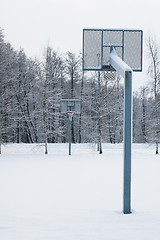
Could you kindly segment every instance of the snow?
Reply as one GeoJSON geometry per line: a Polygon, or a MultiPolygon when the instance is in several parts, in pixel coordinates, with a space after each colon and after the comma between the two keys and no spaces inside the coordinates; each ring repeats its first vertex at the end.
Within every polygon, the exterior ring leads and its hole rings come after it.
{"type": "Polygon", "coordinates": [[[72,144],[72,155],[68,156],[68,144],[48,144],[49,155],[44,155],[44,145],[28,144],[8,144],[2,146],[2,153],[0,157],[0,239],[5,240],[102,240],[160,240],[160,168],[160,157],[155,154],[155,146],[139,144],[133,144],[132,165],[132,214],[125,215],[122,213],[123,203],[123,144],[103,144],[103,153],[101,156],[96,150],[96,145],[92,144],[72,144]]]}

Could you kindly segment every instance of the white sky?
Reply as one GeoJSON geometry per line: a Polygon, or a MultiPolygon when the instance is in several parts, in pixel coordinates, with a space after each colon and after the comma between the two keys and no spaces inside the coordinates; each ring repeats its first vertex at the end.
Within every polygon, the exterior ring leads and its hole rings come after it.
{"type": "MultiPolygon", "coordinates": [[[[82,49],[82,32],[83,28],[121,28],[142,29],[144,32],[144,43],[145,41],[145,37],[150,33],[155,35],[160,42],[160,0],[105,0],[78,0],[80,1],[72,0],[0,0],[0,25],[4,30],[5,39],[11,43],[16,49],[23,48],[29,57],[38,56],[38,57],[42,56],[45,47],[49,45],[62,53],[69,51],[79,53],[82,49]]],[[[137,83],[133,84],[134,88],[140,85],[140,78],[144,80],[144,74],[136,73],[137,83]]]]}

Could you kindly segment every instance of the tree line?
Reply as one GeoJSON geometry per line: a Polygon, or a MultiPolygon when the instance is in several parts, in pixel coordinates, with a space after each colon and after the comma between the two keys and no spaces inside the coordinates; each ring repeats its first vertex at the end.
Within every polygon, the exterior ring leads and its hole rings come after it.
{"type": "MultiPolygon", "coordinates": [[[[11,142],[16,143],[64,143],[68,141],[68,117],[60,114],[60,100],[64,98],[76,98],[82,100],[82,111],[80,116],[74,116],[72,123],[72,142],[77,143],[92,142],[97,143],[101,137],[102,142],[119,143],[123,141],[123,107],[124,95],[123,82],[118,74],[114,72],[107,73],[103,72],[99,73],[95,72],[89,74],[82,71],[82,56],[69,52],[62,55],[49,46],[46,47],[42,60],[28,58],[23,49],[15,50],[10,43],[6,42],[1,28],[0,30],[0,132],[0,138],[2,143],[7,143],[11,142]]],[[[160,62],[158,46],[152,38],[149,38],[147,44],[148,74],[148,78],[151,79],[149,84],[143,87],[133,95],[133,141],[137,143],[156,143],[158,152],[159,134],[160,86],[159,84],[160,76],[159,72],[160,68],[160,62]]]]}

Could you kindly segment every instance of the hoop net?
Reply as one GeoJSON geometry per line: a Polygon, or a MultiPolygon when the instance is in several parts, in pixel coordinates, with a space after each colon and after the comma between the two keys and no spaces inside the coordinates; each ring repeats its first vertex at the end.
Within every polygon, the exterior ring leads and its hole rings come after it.
{"type": "Polygon", "coordinates": [[[115,71],[107,71],[109,72],[104,72],[104,79],[108,81],[113,80],[115,80],[117,76],[117,72],[115,71]]]}

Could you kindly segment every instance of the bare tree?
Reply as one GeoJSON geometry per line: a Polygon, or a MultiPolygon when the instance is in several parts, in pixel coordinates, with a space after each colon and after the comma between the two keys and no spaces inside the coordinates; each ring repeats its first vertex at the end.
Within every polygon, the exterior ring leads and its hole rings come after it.
{"type": "MultiPolygon", "coordinates": [[[[76,98],[81,96],[78,95],[80,95],[78,90],[80,90],[79,87],[81,82],[82,76],[80,69],[81,69],[81,58],[80,56],[76,56],[74,53],[68,52],[67,53],[65,59],[65,68],[66,78],[68,78],[68,82],[70,82],[70,96],[68,93],[68,97],[72,98],[70,99],[76,98]]],[[[73,118],[71,127],[72,131],[72,133],[71,140],[72,138],[72,143],[76,143],[76,136],[74,126],[74,120],[73,118]]]]}
{"type": "Polygon", "coordinates": [[[147,41],[147,53],[149,61],[150,61],[148,69],[148,72],[153,80],[154,88],[153,86],[154,91],[155,107],[156,125],[156,134],[155,138],[156,146],[156,154],[158,154],[158,150],[159,134],[159,127],[158,110],[158,100],[159,86],[160,68],[160,56],[158,46],[155,40],[151,37],[149,37],[147,41]]]}

